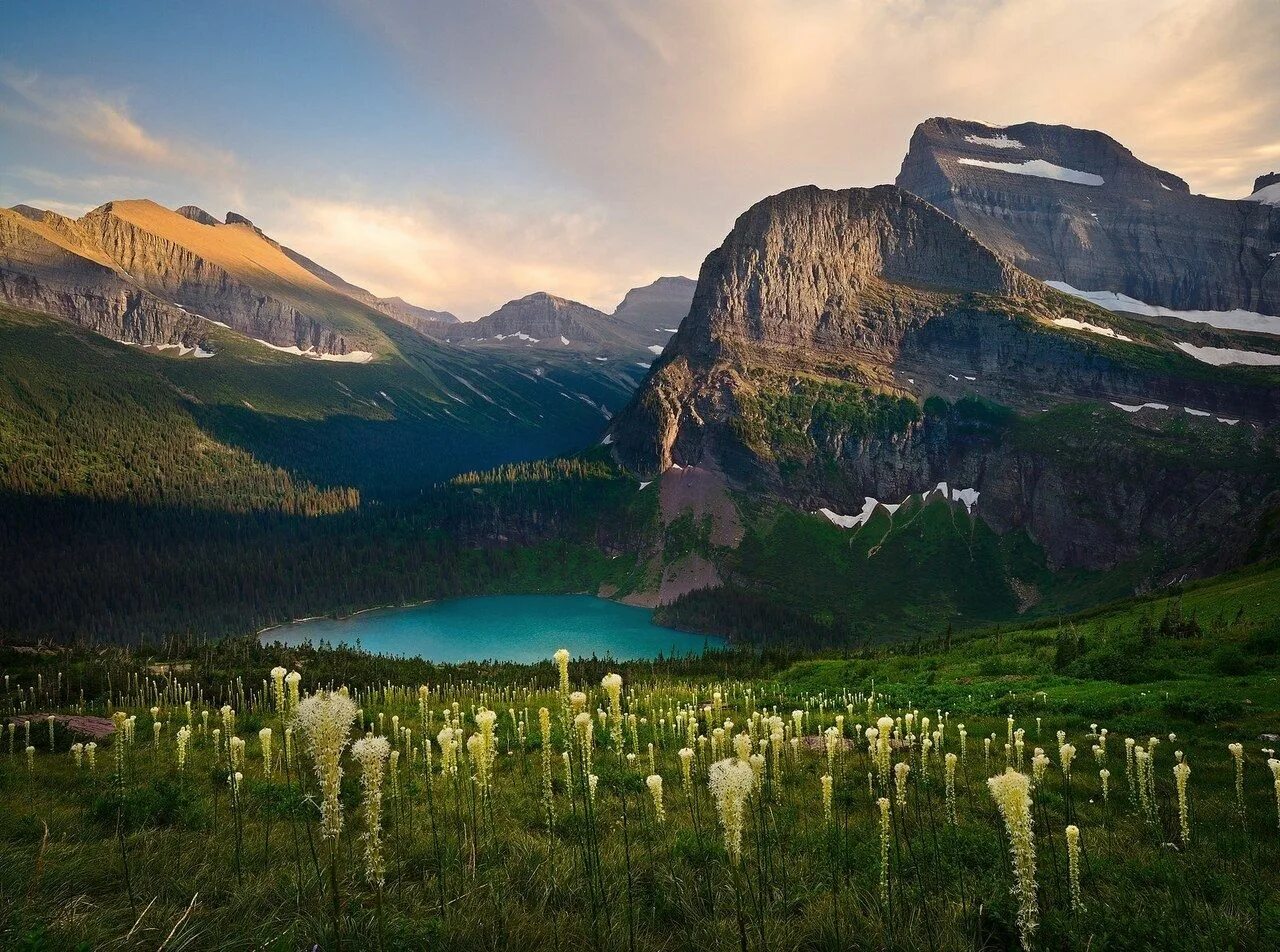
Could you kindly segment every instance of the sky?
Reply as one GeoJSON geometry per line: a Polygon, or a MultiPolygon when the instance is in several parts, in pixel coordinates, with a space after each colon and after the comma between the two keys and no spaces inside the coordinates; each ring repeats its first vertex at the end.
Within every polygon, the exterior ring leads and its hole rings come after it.
{"type": "Polygon", "coordinates": [[[693,275],[742,211],[764,196],[801,184],[843,187],[892,182],[916,124],[942,114],[1003,125],[1029,120],[1098,128],[1205,194],[1240,198],[1261,172],[1280,169],[1280,2],[1273,0],[368,0],[179,3],[132,0],[8,0],[0,33],[0,205],[24,202],[75,216],[110,199],[147,197],[169,206],[196,204],[218,216],[235,209],[271,235],[365,288],[472,319],[532,290],[546,290],[611,311],[627,289],[669,274],[693,275]]]}

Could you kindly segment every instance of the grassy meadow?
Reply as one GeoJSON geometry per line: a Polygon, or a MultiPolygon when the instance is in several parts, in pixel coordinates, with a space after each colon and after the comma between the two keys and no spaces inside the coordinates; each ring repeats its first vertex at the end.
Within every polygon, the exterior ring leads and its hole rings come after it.
{"type": "Polygon", "coordinates": [[[857,657],[797,660],[730,652],[699,659],[620,663],[586,659],[529,666],[480,664],[451,668],[324,647],[282,650],[243,641],[113,651],[6,649],[0,655],[7,726],[0,743],[0,946],[9,949],[960,949],[1273,949],[1280,926],[1280,777],[1269,733],[1279,725],[1275,569],[1264,568],[1052,625],[967,633],[942,642],[876,649],[857,657]],[[118,728],[92,748],[49,713],[113,717],[118,728]]]}

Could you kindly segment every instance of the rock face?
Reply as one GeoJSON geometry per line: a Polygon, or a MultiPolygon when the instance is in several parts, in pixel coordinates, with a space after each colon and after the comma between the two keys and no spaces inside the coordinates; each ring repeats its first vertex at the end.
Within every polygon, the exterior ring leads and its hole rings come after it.
{"type": "Polygon", "coordinates": [[[18,307],[50,313],[116,340],[145,345],[180,343],[192,346],[202,338],[196,318],[143,289],[126,274],[70,218],[20,205],[18,209],[0,209],[0,300],[18,307]]]}
{"type": "Polygon", "coordinates": [[[1118,292],[1146,303],[1182,310],[1243,310],[1280,315],[1280,238],[1280,211],[1259,201],[1232,201],[1193,195],[1184,180],[1140,161],[1127,148],[1100,132],[1030,122],[998,129],[972,121],[934,118],[917,126],[896,183],[946,212],[1027,273],[1043,280],[1061,281],[1080,290],[1118,292]]]}
{"type": "Polygon", "coordinates": [[[348,355],[355,351],[379,352],[387,341],[378,323],[384,316],[438,337],[454,316],[415,307],[399,298],[381,299],[267,237],[245,216],[228,211],[225,223],[192,204],[172,212],[146,200],[108,202],[76,221],[24,205],[0,213],[0,300],[22,307],[53,313],[121,341],[139,344],[192,344],[208,331],[202,317],[274,346],[297,349],[316,355],[348,355]]]}
{"type": "Polygon", "coordinates": [[[563,351],[572,350],[598,354],[618,355],[636,350],[638,345],[604,313],[581,303],[540,291],[509,302],[494,312],[474,322],[460,324],[448,329],[448,338],[456,342],[474,345],[531,347],[563,351]]]}
{"type": "Polygon", "coordinates": [[[894,503],[943,482],[980,491],[979,515],[1000,532],[1024,529],[1047,550],[1053,565],[1105,568],[1136,557],[1145,546],[1164,546],[1190,565],[1237,558],[1255,536],[1256,518],[1277,486],[1275,443],[1256,434],[1280,419],[1280,374],[1212,370],[1187,359],[1158,330],[1111,327],[1109,313],[1049,290],[929,203],[894,186],[836,191],[801,187],[764,200],[741,216],[721,247],[704,261],[689,315],[639,391],[609,429],[616,458],[646,479],[689,466],[723,475],[729,487],[814,509],[856,514],[868,497],[894,503]],[[1208,449],[1232,425],[1234,460],[1250,460],[1241,472],[1208,459],[1208,449]],[[1112,403],[1160,403],[1164,409],[1128,414],[1112,403]],[[1213,500],[1203,509],[1186,505],[1189,498],[1213,500]],[[1142,338],[1107,338],[1128,329],[1142,338]],[[1219,423],[1216,415],[1259,425],[1219,423]],[[1205,538],[1215,539],[1213,553],[1201,552],[1205,538]],[[1090,325],[1094,333],[1056,322],[1090,325]]]}

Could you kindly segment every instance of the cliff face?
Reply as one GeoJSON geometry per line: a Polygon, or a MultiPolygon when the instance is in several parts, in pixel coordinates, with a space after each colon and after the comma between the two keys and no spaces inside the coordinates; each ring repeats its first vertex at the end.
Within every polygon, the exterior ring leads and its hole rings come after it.
{"type": "Polygon", "coordinates": [[[1241,555],[1277,486],[1276,443],[1266,432],[1280,416],[1280,380],[1274,372],[1204,367],[1184,356],[1158,330],[1111,326],[1109,314],[1047,289],[978,241],[967,229],[914,195],[886,186],[835,192],[802,187],[765,200],[746,212],[702,267],[691,311],[662,358],[610,430],[617,459],[646,478],[688,466],[722,474],[729,486],[806,508],[856,514],[868,496],[891,504],[942,482],[980,492],[979,516],[1001,532],[1023,528],[1046,549],[1054,566],[1112,567],[1153,546],[1166,548],[1180,564],[1219,565],[1241,555]]]}
{"type": "Polygon", "coordinates": [[[1181,310],[1244,310],[1280,315],[1280,231],[1280,209],[1255,201],[1232,201],[1193,195],[1182,179],[1142,162],[1115,140],[1099,132],[1029,122],[998,129],[970,121],[936,118],[917,126],[896,184],[930,202],[970,229],[988,246],[1008,256],[1020,269],[1042,280],[1062,281],[1078,289],[1115,291],[1148,303],[1181,310]]]}
{"type": "Polygon", "coordinates": [[[140,344],[190,343],[201,336],[200,316],[272,345],[326,356],[386,350],[386,337],[377,322],[386,316],[426,334],[441,337],[454,315],[416,307],[398,298],[380,298],[272,240],[244,216],[229,211],[224,223],[197,206],[183,206],[175,211],[142,200],[110,202],[75,220],[26,206],[0,211],[0,299],[15,305],[53,313],[117,339],[140,344]]]}
{"type": "Polygon", "coordinates": [[[146,291],[120,270],[69,218],[25,207],[20,210],[0,209],[0,300],[18,307],[53,314],[116,340],[145,345],[178,343],[193,344],[201,338],[198,323],[191,315],[146,291]]]}
{"type": "Polygon", "coordinates": [[[360,306],[299,267],[245,220],[211,226],[199,217],[187,217],[145,201],[109,202],[79,219],[78,226],[131,278],[155,295],[180,304],[189,311],[220,322],[244,334],[278,346],[294,346],[324,354],[341,354],[375,347],[373,329],[362,325],[360,306]]]}

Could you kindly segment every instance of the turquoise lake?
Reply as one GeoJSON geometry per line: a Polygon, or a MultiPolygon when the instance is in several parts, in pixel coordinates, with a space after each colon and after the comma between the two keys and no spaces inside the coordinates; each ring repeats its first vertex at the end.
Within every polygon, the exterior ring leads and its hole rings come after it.
{"type": "Polygon", "coordinates": [[[481,660],[532,662],[548,659],[560,647],[568,648],[574,657],[597,656],[625,660],[700,653],[724,645],[720,638],[683,632],[654,624],[649,610],[587,595],[517,595],[451,599],[412,607],[376,609],[341,619],[319,618],[300,621],[262,632],[263,642],[347,644],[375,653],[418,657],[445,663],[481,660]]]}

